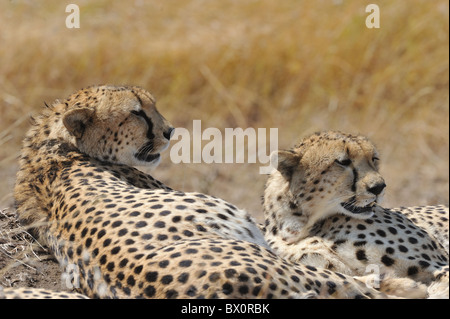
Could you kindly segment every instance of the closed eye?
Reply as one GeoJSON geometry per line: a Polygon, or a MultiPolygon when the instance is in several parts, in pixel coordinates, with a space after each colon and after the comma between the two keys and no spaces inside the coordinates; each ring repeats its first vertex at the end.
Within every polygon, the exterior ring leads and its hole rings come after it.
{"type": "Polygon", "coordinates": [[[146,116],[145,112],[143,110],[139,110],[139,111],[134,110],[132,111],[131,112],[131,113],[137,116],[139,116],[145,118],[146,116]]]}
{"type": "Polygon", "coordinates": [[[353,162],[349,159],[337,160],[336,158],[335,162],[340,165],[346,167],[348,166],[353,162]]]}

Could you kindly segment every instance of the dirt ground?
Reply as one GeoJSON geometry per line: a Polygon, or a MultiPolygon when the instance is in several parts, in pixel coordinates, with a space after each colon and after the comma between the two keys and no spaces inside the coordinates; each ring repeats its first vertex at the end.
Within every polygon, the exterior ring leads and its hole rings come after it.
{"type": "Polygon", "coordinates": [[[43,247],[39,245],[36,241],[18,222],[14,213],[9,210],[0,210],[0,286],[7,287],[30,287],[45,288],[55,290],[61,290],[70,291],[65,285],[62,276],[62,272],[58,263],[50,253],[43,247]]]}

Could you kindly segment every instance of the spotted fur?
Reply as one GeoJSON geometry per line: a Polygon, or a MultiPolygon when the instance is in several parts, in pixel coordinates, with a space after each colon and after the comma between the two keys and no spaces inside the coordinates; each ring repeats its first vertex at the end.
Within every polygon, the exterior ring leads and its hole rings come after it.
{"type": "Polygon", "coordinates": [[[85,295],[77,293],[51,290],[38,288],[4,288],[0,286],[0,299],[89,299],[85,295]]]}
{"type": "Polygon", "coordinates": [[[310,266],[294,265],[273,253],[252,218],[244,211],[220,199],[203,194],[175,191],[131,166],[139,164],[157,165],[160,152],[167,147],[173,127],[156,111],[154,98],[145,90],[134,87],[99,86],[81,90],[65,100],[56,102],[39,116],[25,138],[15,190],[15,197],[19,218],[35,230],[40,242],[48,245],[63,267],[75,266],[79,274],[81,291],[87,296],[97,298],[296,298],[300,297],[359,298],[381,298],[386,296],[348,276],[310,266]]]}

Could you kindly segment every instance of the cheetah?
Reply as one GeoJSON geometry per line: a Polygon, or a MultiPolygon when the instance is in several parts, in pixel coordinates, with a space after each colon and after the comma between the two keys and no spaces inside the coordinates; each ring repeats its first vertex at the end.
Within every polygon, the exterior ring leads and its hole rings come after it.
{"type": "Polygon", "coordinates": [[[80,90],[64,100],[55,102],[34,119],[34,123],[24,139],[15,186],[15,201],[19,219],[32,230],[39,241],[48,246],[63,268],[75,266],[79,275],[79,291],[89,298],[385,298],[386,295],[348,276],[307,265],[296,265],[276,255],[269,247],[257,225],[248,213],[221,199],[200,193],[187,193],[174,190],[133,166],[157,166],[161,154],[168,146],[174,127],[157,111],[153,96],[143,88],[122,86],[94,86],[80,90]]]}
{"type": "Polygon", "coordinates": [[[442,282],[433,286],[433,292],[428,292],[430,297],[448,296],[448,206],[423,207],[424,212],[437,212],[435,219],[420,216],[413,217],[414,209],[384,209],[379,204],[385,192],[386,183],[379,172],[379,154],[374,144],[365,137],[332,131],[327,131],[314,134],[305,138],[291,150],[274,152],[270,158],[277,166],[267,180],[263,198],[263,207],[265,218],[264,231],[267,242],[279,255],[293,262],[319,267],[358,277],[365,281],[364,277],[372,269],[392,280],[381,281],[380,289],[387,293],[397,294],[409,297],[409,290],[404,287],[418,287],[413,296],[418,297],[417,291],[422,291],[422,297],[426,297],[425,286],[440,278],[442,282]],[[423,226],[430,221],[434,226],[439,219],[441,232],[423,226]]]}

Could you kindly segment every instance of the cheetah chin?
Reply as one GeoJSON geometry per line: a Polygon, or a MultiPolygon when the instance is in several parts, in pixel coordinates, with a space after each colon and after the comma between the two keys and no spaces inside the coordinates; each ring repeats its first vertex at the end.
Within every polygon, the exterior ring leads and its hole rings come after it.
{"type": "Polygon", "coordinates": [[[140,153],[135,154],[135,156],[138,160],[150,163],[152,164],[160,160],[160,153],[153,154],[149,153],[146,154],[144,151],[144,153],[138,152],[140,153]]]}
{"type": "Polygon", "coordinates": [[[347,211],[343,212],[347,215],[358,215],[353,217],[360,219],[364,219],[372,217],[374,215],[374,211],[373,211],[376,205],[375,201],[365,206],[357,206],[351,203],[355,202],[353,197],[350,201],[340,203],[341,207],[347,211]]]}

